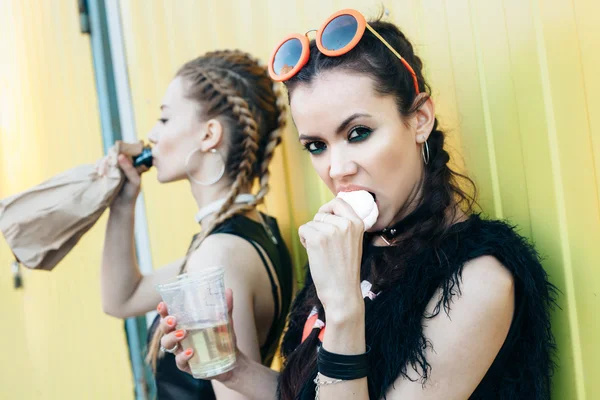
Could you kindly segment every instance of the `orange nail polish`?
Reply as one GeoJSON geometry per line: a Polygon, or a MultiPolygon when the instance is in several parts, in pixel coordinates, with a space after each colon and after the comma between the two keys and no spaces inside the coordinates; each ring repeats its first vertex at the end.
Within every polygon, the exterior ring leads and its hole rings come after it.
{"type": "Polygon", "coordinates": [[[162,311],[163,305],[162,303],[163,302],[159,303],[157,307],[157,311],[160,312],[162,311]]]}
{"type": "Polygon", "coordinates": [[[174,325],[174,319],[172,317],[168,317],[166,321],[167,325],[172,326],[174,325]]]}
{"type": "Polygon", "coordinates": [[[175,336],[178,338],[183,338],[185,333],[184,332],[183,330],[179,330],[175,332],[175,336]]]}
{"type": "Polygon", "coordinates": [[[192,349],[188,349],[183,353],[187,356],[191,356],[193,351],[192,349]]]}

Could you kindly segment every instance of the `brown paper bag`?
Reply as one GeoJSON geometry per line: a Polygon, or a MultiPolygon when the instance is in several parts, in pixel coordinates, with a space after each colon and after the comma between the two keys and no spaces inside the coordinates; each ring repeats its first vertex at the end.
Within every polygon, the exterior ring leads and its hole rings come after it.
{"type": "Polygon", "coordinates": [[[124,176],[117,163],[117,154],[136,155],[142,153],[143,143],[125,143],[118,141],[105,157],[94,164],[81,165],[58,175],[28,190],[0,201],[0,230],[3,234],[16,259],[25,266],[34,269],[52,270],[68,253],[88,230],[94,225],[119,192],[125,180],[124,176]]]}

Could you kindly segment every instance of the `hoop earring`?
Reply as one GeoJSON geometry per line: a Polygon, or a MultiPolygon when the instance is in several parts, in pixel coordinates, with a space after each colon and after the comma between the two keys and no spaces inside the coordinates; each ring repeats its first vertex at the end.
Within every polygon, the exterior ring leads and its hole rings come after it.
{"type": "Polygon", "coordinates": [[[214,148],[209,151],[212,154],[217,154],[221,161],[221,168],[218,176],[214,179],[204,182],[200,181],[193,177],[189,170],[188,165],[192,155],[197,152],[201,150],[200,148],[194,148],[187,156],[185,162],[185,171],[189,179],[193,182],[199,185],[204,186],[209,186],[214,184],[221,180],[225,172],[225,162],[221,154],[214,148]]]}
{"type": "Polygon", "coordinates": [[[430,153],[428,144],[426,139],[426,141],[423,144],[421,149],[422,151],[422,155],[425,166],[426,165],[429,163],[430,159],[430,153]]]}

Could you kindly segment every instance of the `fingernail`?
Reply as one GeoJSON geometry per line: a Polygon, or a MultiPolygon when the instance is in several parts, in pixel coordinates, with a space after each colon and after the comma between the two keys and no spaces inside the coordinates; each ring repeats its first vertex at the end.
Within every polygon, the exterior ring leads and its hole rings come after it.
{"type": "Polygon", "coordinates": [[[172,317],[168,317],[166,320],[167,325],[172,326],[174,326],[174,318],[172,317]]]}
{"type": "Polygon", "coordinates": [[[162,302],[158,304],[157,309],[158,312],[161,312],[163,308],[163,304],[162,302]]]}
{"type": "Polygon", "coordinates": [[[193,350],[192,349],[188,349],[183,353],[187,356],[191,356],[193,352],[193,350]]]}
{"type": "Polygon", "coordinates": [[[184,330],[179,330],[175,332],[175,336],[178,338],[183,338],[185,333],[184,330]]]}

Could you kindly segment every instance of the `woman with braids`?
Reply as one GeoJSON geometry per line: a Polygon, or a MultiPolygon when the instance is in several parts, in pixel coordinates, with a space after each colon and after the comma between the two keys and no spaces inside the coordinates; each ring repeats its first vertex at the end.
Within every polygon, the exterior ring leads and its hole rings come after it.
{"type": "MultiPolygon", "coordinates": [[[[225,266],[225,283],[236,292],[234,317],[236,321],[238,348],[250,359],[268,367],[272,361],[289,309],[292,292],[292,269],[290,256],[274,219],[258,212],[256,206],[262,202],[269,189],[269,164],[280,141],[286,118],[285,103],[269,76],[267,69],[247,54],[237,51],[219,51],[206,54],[183,65],[169,85],[161,105],[161,117],[148,136],[153,145],[153,158],[160,183],[187,179],[199,209],[196,219],[203,229],[194,238],[186,256],[148,275],[142,275],[137,265],[134,250],[134,205],[140,189],[140,177],[128,159],[122,158],[118,161],[128,180],[116,201],[112,204],[106,234],[101,274],[103,305],[106,313],[122,318],[140,315],[158,307],[159,312],[165,307],[154,285],[184,272],[197,272],[212,265],[225,266]],[[251,193],[255,180],[260,181],[257,194],[251,193]]],[[[154,369],[159,399],[222,399],[239,399],[243,397],[220,384],[199,380],[177,369],[173,353],[179,345],[164,343],[161,348],[161,331],[156,329],[158,316],[150,333],[148,360],[154,369]]],[[[182,330],[173,334],[182,339],[188,333],[182,330]]],[[[175,317],[171,317],[165,323],[176,327],[175,317]]]]}
{"type": "MultiPolygon", "coordinates": [[[[549,315],[555,293],[534,249],[506,223],[483,219],[473,209],[473,198],[459,182],[471,182],[449,168],[449,158],[423,73],[423,65],[405,35],[392,23],[377,21],[367,24],[362,15],[352,10],[344,10],[327,19],[310,44],[304,35],[290,35],[276,49],[269,66],[272,78],[285,82],[300,142],[309,153],[316,172],[333,193],[362,190],[372,193],[380,213],[374,225],[367,229],[351,205],[338,197],[323,206],[311,221],[300,227],[299,234],[308,254],[309,268],[305,285],[294,301],[282,347],[285,363],[280,375],[251,360],[241,348],[238,367],[217,380],[250,399],[392,400],[449,399],[549,399],[553,344],[549,315]]],[[[189,357],[182,350],[175,359],[183,369],[189,357]]],[[[160,325],[169,340],[177,340],[165,322],[160,325]]]]}

